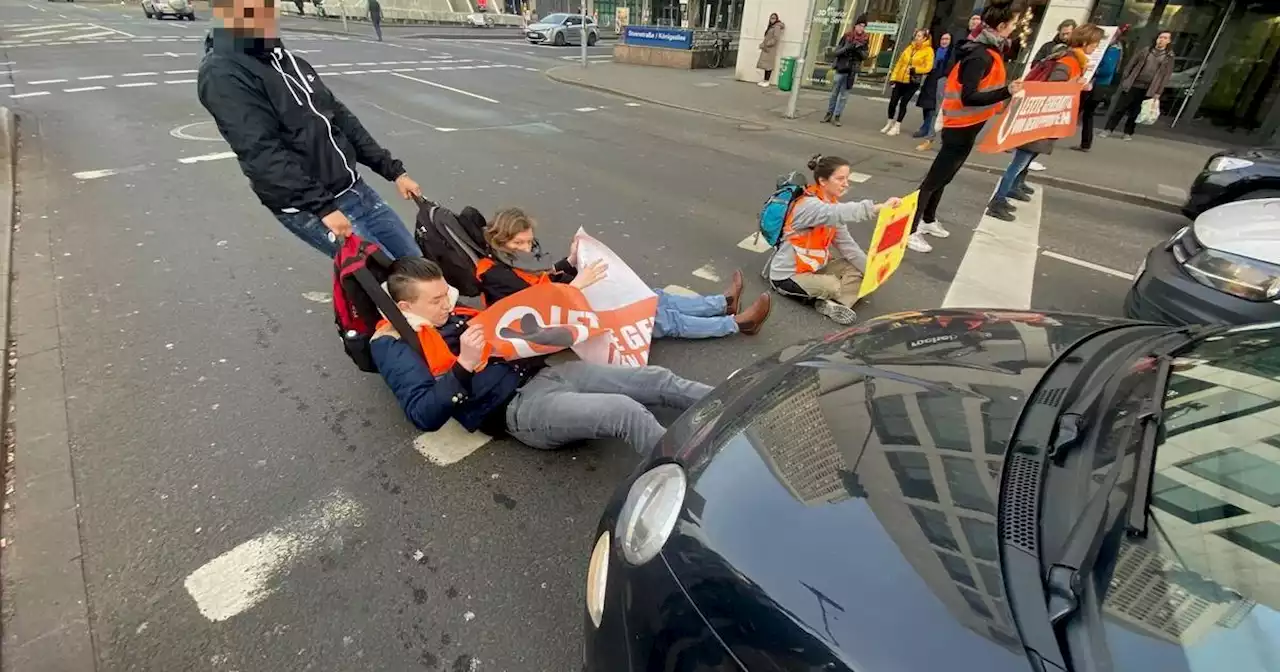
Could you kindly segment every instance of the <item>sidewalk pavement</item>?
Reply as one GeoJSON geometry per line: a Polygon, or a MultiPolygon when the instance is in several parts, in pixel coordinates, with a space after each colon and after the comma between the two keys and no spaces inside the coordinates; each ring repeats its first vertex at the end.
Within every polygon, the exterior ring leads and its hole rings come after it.
{"type": "MultiPolygon", "coordinates": [[[[586,69],[574,64],[553,68],[546,74],[554,81],[586,87],[656,104],[751,123],[762,124],[820,138],[931,161],[935,153],[915,149],[921,141],[910,136],[922,123],[921,109],[911,103],[900,136],[890,137],[877,133],[887,120],[887,99],[880,98],[880,90],[855,89],[850,92],[841,127],[818,123],[826,110],[828,93],[802,89],[799,95],[796,120],[784,119],[788,93],[735,80],[730,70],[684,70],[594,62],[586,69]]],[[[1161,138],[1143,137],[1141,129],[1131,142],[1096,137],[1091,153],[1071,151],[1079,136],[1061,139],[1051,155],[1040,158],[1047,170],[1031,174],[1033,182],[1178,213],[1187,197],[1186,189],[1216,148],[1161,138]]],[[[1010,155],[973,153],[965,168],[999,174],[1007,167],[1010,155]]]]}

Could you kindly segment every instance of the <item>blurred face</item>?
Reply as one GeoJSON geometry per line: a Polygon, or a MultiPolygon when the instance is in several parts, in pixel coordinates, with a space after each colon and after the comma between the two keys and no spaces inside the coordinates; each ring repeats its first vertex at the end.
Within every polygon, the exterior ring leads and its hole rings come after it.
{"type": "Polygon", "coordinates": [[[1008,21],[1010,22],[1003,23],[996,27],[996,33],[1003,38],[1008,38],[1012,33],[1016,26],[1015,21],[1008,21]]]}
{"type": "Polygon", "coordinates": [[[1068,25],[1060,28],[1058,34],[1060,41],[1066,42],[1070,37],[1074,28],[1073,26],[1068,25]]]}
{"type": "Polygon", "coordinates": [[[1162,49],[1166,48],[1170,45],[1172,38],[1172,34],[1167,32],[1161,32],[1156,39],[1156,47],[1162,49]]]}
{"type": "Polygon", "coordinates": [[[926,30],[917,30],[914,38],[917,43],[923,43],[928,40],[929,34],[926,30]]]}
{"type": "Polygon", "coordinates": [[[854,30],[855,34],[862,35],[865,31],[865,25],[860,23],[854,25],[854,30]]]}
{"type": "Polygon", "coordinates": [[[973,15],[970,19],[968,25],[970,32],[977,29],[982,23],[981,15],[973,15]]]}
{"type": "Polygon", "coordinates": [[[827,179],[818,181],[819,185],[826,194],[833,198],[839,198],[848,190],[849,178],[851,170],[848,165],[838,167],[827,179]]]}
{"type": "Polygon", "coordinates": [[[1083,50],[1085,54],[1092,54],[1095,50],[1099,48],[1101,42],[1096,42],[1084,46],[1083,50]]]}
{"type": "Polygon", "coordinates": [[[415,314],[437,328],[445,325],[452,309],[447,282],[441,279],[416,282],[416,294],[412,301],[400,301],[396,304],[403,312],[415,314]]]}
{"type": "Polygon", "coordinates": [[[278,16],[274,0],[224,0],[214,5],[214,14],[222,23],[224,27],[241,34],[247,34],[257,37],[273,37],[277,36],[278,16]]]}
{"type": "Polygon", "coordinates": [[[502,247],[509,252],[523,252],[527,253],[532,251],[534,242],[534,233],[532,229],[521,232],[517,234],[502,247]]]}
{"type": "Polygon", "coordinates": [[[951,43],[951,38],[950,34],[944,33],[940,38],[939,43],[940,47],[948,47],[951,43]]]}

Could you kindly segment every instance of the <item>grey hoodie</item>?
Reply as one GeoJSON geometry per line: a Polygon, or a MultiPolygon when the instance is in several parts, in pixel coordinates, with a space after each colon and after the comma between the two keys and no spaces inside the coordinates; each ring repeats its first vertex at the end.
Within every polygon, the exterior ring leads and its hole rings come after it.
{"type": "MultiPolygon", "coordinates": [[[[854,202],[828,203],[814,196],[804,195],[794,205],[791,223],[793,230],[797,232],[823,225],[836,227],[837,233],[833,244],[840,255],[861,271],[865,271],[867,256],[847,229],[849,224],[873,220],[877,217],[878,212],[873,201],[867,200],[854,202]]],[[[795,262],[795,247],[784,237],[769,263],[769,279],[776,282],[791,278],[798,272],[795,262]]]]}

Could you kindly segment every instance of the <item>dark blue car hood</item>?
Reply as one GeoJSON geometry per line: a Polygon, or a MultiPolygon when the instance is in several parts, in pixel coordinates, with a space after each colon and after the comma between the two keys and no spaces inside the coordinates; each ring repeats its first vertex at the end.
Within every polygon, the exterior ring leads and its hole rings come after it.
{"type": "Polygon", "coordinates": [[[855,670],[859,672],[965,670],[1024,672],[1029,668],[1007,608],[998,562],[995,505],[1006,443],[1025,400],[1057,354],[1087,335],[1122,322],[1089,316],[971,311],[933,311],[891,315],[815,343],[800,345],[740,372],[702,407],[671,430],[661,449],[685,465],[691,481],[684,516],[662,556],[724,645],[750,670],[855,670]]]}

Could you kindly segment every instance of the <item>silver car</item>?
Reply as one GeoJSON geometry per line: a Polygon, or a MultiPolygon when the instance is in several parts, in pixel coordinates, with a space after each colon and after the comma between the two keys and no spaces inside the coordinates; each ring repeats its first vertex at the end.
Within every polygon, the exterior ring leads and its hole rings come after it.
{"type": "MultiPolygon", "coordinates": [[[[549,43],[559,47],[568,44],[581,44],[583,17],[579,14],[555,13],[549,15],[530,25],[525,30],[525,35],[529,42],[535,44],[544,44],[549,43]]],[[[592,17],[587,17],[587,45],[595,45],[599,38],[599,30],[592,17]]]]}
{"type": "Polygon", "coordinates": [[[173,16],[191,21],[195,20],[195,9],[189,0],[142,0],[141,4],[146,18],[162,19],[166,16],[173,16]]]}

